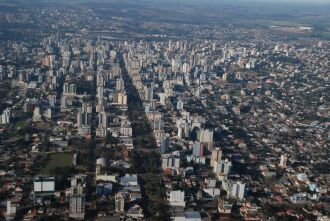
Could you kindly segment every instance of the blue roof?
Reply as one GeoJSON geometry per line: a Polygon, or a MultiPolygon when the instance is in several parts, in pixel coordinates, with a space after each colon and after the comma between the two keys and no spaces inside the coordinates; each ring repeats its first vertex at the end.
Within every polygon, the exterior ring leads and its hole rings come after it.
{"type": "Polygon", "coordinates": [[[201,217],[199,212],[185,212],[185,218],[190,219],[200,219],[201,217]]]}

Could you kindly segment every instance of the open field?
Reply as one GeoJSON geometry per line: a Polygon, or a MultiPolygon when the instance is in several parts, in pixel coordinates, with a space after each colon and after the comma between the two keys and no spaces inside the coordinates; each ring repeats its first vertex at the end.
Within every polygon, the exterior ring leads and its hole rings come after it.
{"type": "Polygon", "coordinates": [[[52,175],[52,172],[55,168],[60,167],[68,167],[72,166],[73,153],[71,152],[66,152],[64,153],[54,153],[48,154],[48,158],[46,161],[44,166],[40,169],[39,173],[43,175],[52,175]]]}

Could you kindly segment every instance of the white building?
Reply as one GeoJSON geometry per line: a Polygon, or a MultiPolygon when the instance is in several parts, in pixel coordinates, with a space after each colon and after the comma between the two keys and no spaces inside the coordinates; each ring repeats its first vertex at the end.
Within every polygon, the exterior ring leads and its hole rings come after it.
{"type": "Polygon", "coordinates": [[[33,112],[33,122],[37,122],[41,121],[41,117],[40,108],[39,107],[35,107],[35,108],[33,112]]]}
{"type": "Polygon", "coordinates": [[[10,123],[11,113],[10,109],[8,108],[6,108],[3,112],[1,116],[0,117],[0,124],[8,124],[10,123]]]}
{"type": "Polygon", "coordinates": [[[282,154],[280,159],[280,163],[279,166],[283,168],[286,168],[287,160],[287,156],[284,154],[282,154]]]}
{"type": "Polygon", "coordinates": [[[55,178],[53,177],[45,177],[39,176],[41,177],[36,177],[34,180],[34,190],[35,194],[53,193],[55,190],[55,178]]]}
{"type": "Polygon", "coordinates": [[[206,129],[201,129],[203,130],[199,130],[197,136],[198,141],[205,143],[211,143],[209,144],[213,143],[213,131],[206,129]]]}
{"type": "Polygon", "coordinates": [[[177,108],[178,110],[182,110],[184,108],[184,104],[183,101],[179,100],[177,102],[177,108]]]}
{"type": "Polygon", "coordinates": [[[82,186],[78,185],[79,186],[75,186],[71,187],[69,195],[70,212],[69,217],[72,218],[79,220],[84,220],[85,214],[85,198],[84,189],[82,186]]]}
{"type": "Polygon", "coordinates": [[[185,207],[185,195],[184,191],[178,190],[174,191],[171,191],[170,194],[169,201],[171,206],[178,206],[185,207]]]}
{"type": "Polygon", "coordinates": [[[178,156],[174,156],[170,154],[162,154],[162,168],[163,170],[168,169],[178,169],[180,166],[180,158],[178,156]]]}
{"type": "Polygon", "coordinates": [[[228,180],[222,182],[222,188],[227,191],[227,195],[230,197],[236,198],[241,200],[244,199],[246,188],[246,184],[240,181],[233,182],[228,180]]]}
{"type": "Polygon", "coordinates": [[[227,177],[227,176],[230,172],[232,167],[232,163],[227,159],[225,160],[220,160],[215,162],[213,167],[213,171],[219,178],[219,176],[223,176],[227,177]]]}
{"type": "Polygon", "coordinates": [[[116,89],[117,91],[121,91],[125,90],[124,82],[123,79],[120,78],[116,80],[116,89]]]}

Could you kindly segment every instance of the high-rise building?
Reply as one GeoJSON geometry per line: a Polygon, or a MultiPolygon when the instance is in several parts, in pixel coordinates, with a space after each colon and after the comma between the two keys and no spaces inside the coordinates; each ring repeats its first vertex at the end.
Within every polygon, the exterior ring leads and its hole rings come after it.
{"type": "Polygon", "coordinates": [[[151,101],[153,98],[153,88],[151,87],[146,87],[145,90],[145,100],[147,101],[151,101]]]}
{"type": "Polygon", "coordinates": [[[222,156],[222,150],[219,148],[214,148],[216,149],[212,150],[211,162],[211,166],[213,167],[217,161],[221,160],[222,156]]]}
{"type": "Polygon", "coordinates": [[[280,159],[280,163],[279,166],[283,168],[286,168],[287,160],[287,155],[283,154],[282,154],[280,159]]]}
{"type": "Polygon", "coordinates": [[[205,149],[204,145],[200,142],[196,142],[198,141],[194,142],[193,147],[193,156],[202,157],[204,156],[205,149]]]}
{"type": "Polygon", "coordinates": [[[125,199],[122,193],[117,193],[115,196],[115,211],[118,212],[124,212],[125,210],[125,199]]]}
{"type": "Polygon", "coordinates": [[[98,88],[97,86],[97,96],[96,94],[97,98],[103,98],[104,96],[104,87],[103,86],[99,86],[98,88]]]}
{"type": "Polygon", "coordinates": [[[226,176],[230,173],[232,166],[232,164],[230,160],[229,162],[227,158],[226,160],[219,160],[215,162],[213,168],[213,172],[219,177],[228,177],[226,176]]]}
{"type": "Polygon", "coordinates": [[[163,134],[163,135],[160,141],[160,153],[162,154],[166,153],[169,147],[170,143],[169,137],[168,136],[163,134]]]}
{"type": "Polygon", "coordinates": [[[118,78],[116,81],[116,89],[117,91],[121,91],[125,90],[124,82],[122,78],[118,78]]]}
{"type": "Polygon", "coordinates": [[[11,112],[9,108],[6,108],[3,112],[1,116],[0,117],[0,124],[9,124],[10,122],[11,116],[11,112]]]}
{"type": "Polygon", "coordinates": [[[183,110],[184,104],[182,100],[181,99],[177,101],[177,109],[179,110],[183,110]]]}
{"type": "Polygon", "coordinates": [[[199,130],[197,136],[198,141],[205,143],[207,143],[212,144],[213,142],[213,131],[212,131],[208,129],[201,129],[203,130],[199,130]]]}
{"type": "Polygon", "coordinates": [[[49,98],[49,104],[51,107],[55,107],[56,103],[56,95],[49,95],[48,100],[49,98]]]}
{"type": "Polygon", "coordinates": [[[170,192],[169,201],[171,206],[176,206],[185,207],[185,195],[184,191],[178,190],[174,191],[172,191],[170,192]]]}
{"type": "Polygon", "coordinates": [[[33,122],[37,122],[41,121],[41,117],[40,108],[39,107],[35,107],[34,111],[33,112],[33,120],[32,118],[33,122]]]}
{"type": "Polygon", "coordinates": [[[70,208],[70,215],[69,213],[70,218],[73,218],[79,220],[84,220],[85,216],[85,200],[84,187],[79,184],[76,186],[74,186],[70,188],[69,198],[70,208]]]}
{"type": "Polygon", "coordinates": [[[118,93],[117,94],[117,103],[120,105],[127,105],[127,95],[125,91],[125,93],[121,92],[120,92],[118,93]]]}
{"type": "Polygon", "coordinates": [[[82,108],[78,111],[77,116],[77,122],[78,130],[78,134],[82,136],[85,136],[91,133],[92,107],[92,106],[87,104],[83,104],[82,108]]]}
{"type": "Polygon", "coordinates": [[[63,95],[61,98],[61,111],[63,109],[67,109],[68,106],[67,101],[67,97],[63,95]]]}
{"type": "Polygon", "coordinates": [[[98,125],[100,127],[107,128],[108,124],[107,119],[108,119],[107,114],[106,112],[100,112],[98,116],[99,116],[99,120],[98,125]]]}
{"type": "Polygon", "coordinates": [[[232,186],[230,194],[231,196],[232,197],[240,199],[244,199],[245,193],[245,183],[243,183],[239,181],[238,182],[234,182],[232,186]]]}
{"type": "Polygon", "coordinates": [[[163,170],[170,169],[178,169],[180,166],[180,158],[177,156],[176,156],[169,154],[162,154],[162,168],[163,170]]]}
{"type": "Polygon", "coordinates": [[[66,83],[63,84],[63,95],[68,95],[75,96],[76,94],[76,84],[70,84],[66,82],[66,83]]]}

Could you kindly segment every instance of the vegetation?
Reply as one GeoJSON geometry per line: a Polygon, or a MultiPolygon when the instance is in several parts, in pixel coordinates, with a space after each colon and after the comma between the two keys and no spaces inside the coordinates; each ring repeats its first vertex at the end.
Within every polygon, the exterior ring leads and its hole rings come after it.
{"type": "Polygon", "coordinates": [[[54,175],[58,172],[59,172],[61,168],[71,167],[72,165],[73,153],[71,152],[66,152],[64,153],[53,153],[48,155],[44,167],[42,167],[39,173],[45,175],[54,175]]]}

